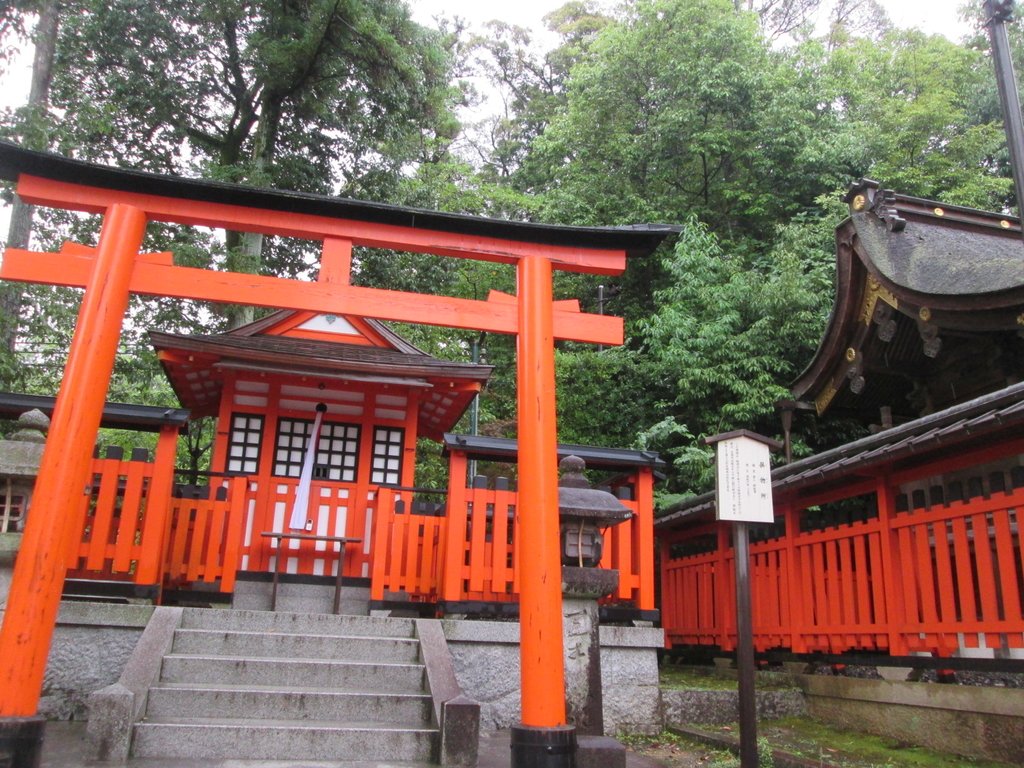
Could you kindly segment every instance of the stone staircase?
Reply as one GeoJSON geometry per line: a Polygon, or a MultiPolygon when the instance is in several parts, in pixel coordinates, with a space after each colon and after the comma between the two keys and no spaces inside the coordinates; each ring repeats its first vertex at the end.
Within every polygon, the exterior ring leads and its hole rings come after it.
{"type": "Polygon", "coordinates": [[[427,764],[438,759],[441,738],[414,620],[369,617],[226,610],[183,609],[168,652],[163,655],[158,679],[149,687],[145,707],[134,726],[130,753],[137,758],[188,758],[286,760],[346,762],[375,761],[427,764]]]}

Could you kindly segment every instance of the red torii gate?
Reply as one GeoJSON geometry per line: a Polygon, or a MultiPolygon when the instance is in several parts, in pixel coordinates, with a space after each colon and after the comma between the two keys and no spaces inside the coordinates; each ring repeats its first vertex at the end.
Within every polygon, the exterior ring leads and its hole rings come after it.
{"type": "Polygon", "coordinates": [[[0,142],[0,176],[17,181],[17,193],[26,203],[99,214],[104,217],[97,249],[69,243],[56,254],[7,249],[0,272],[3,279],[82,287],[85,291],[14,573],[0,637],[0,726],[38,728],[38,702],[74,531],[65,512],[80,504],[130,293],[290,309],[353,313],[372,318],[516,334],[521,530],[532,556],[522,559],[520,604],[522,728],[558,733],[566,729],[562,636],[555,407],[554,340],[559,339],[605,344],[623,343],[622,319],[582,313],[576,303],[552,301],[552,269],[614,275],[624,270],[627,255],[646,255],[674,230],[670,227],[580,228],[525,224],[173,178],[81,163],[0,142]],[[318,240],[323,243],[319,281],[313,282],[174,266],[171,253],[140,254],[148,221],[160,221],[318,240]],[[353,245],[428,253],[515,264],[518,281],[516,300],[494,294],[484,301],[357,287],[349,283],[353,245]]]}

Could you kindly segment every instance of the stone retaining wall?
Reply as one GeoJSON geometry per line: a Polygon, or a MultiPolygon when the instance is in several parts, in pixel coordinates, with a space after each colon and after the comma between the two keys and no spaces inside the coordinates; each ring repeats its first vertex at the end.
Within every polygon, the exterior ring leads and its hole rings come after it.
{"type": "MultiPolygon", "coordinates": [[[[734,690],[666,690],[661,691],[665,726],[679,726],[688,724],[709,725],[723,725],[737,722],[739,718],[739,701],[738,692],[734,690]]],[[[807,709],[804,694],[799,690],[780,690],[776,691],[757,691],[756,696],[757,719],[764,720],[807,715],[807,709]]]]}
{"type": "MultiPolygon", "coordinates": [[[[152,606],[65,602],[61,606],[48,663],[40,705],[40,714],[55,720],[86,719],[85,701],[91,692],[116,682],[154,610],[152,606]]],[[[516,622],[444,620],[442,624],[454,662],[456,676],[465,694],[481,703],[481,728],[486,729],[506,728],[520,721],[519,626],[516,622]]],[[[657,733],[662,729],[661,700],[658,684],[657,650],[664,645],[661,629],[603,626],[600,630],[604,704],[603,711],[606,733],[657,733]]]]}
{"type": "MultiPolygon", "coordinates": [[[[445,634],[454,660],[457,679],[465,694],[481,703],[481,729],[506,729],[520,720],[519,624],[514,622],[474,621],[448,621],[443,622],[445,634]]],[[[656,651],[664,646],[662,629],[633,627],[601,626],[600,630],[604,725],[606,733],[658,733],[662,728],[661,702],[656,651]]]]}
{"type": "Polygon", "coordinates": [[[802,675],[798,681],[807,698],[808,713],[814,718],[840,727],[856,729],[885,737],[967,757],[983,758],[1024,765],[1024,690],[993,687],[953,685],[802,675]]]}
{"type": "Polygon", "coordinates": [[[146,605],[125,605],[79,602],[63,602],[60,607],[43,683],[38,713],[52,720],[83,720],[87,718],[86,699],[90,693],[117,681],[154,609],[146,605]]]}

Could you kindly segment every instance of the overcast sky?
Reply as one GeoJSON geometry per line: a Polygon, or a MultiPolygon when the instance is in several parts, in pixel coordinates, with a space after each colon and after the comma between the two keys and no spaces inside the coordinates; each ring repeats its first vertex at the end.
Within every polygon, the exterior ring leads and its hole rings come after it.
{"type": "MultiPolygon", "coordinates": [[[[543,16],[563,4],[567,0],[520,0],[497,7],[491,3],[479,0],[409,0],[415,19],[421,23],[429,25],[434,17],[440,15],[459,16],[475,27],[495,18],[535,30],[544,31],[543,16]]],[[[970,31],[969,27],[958,19],[957,9],[964,4],[964,0],[880,0],[893,22],[902,27],[916,27],[928,33],[943,34],[957,42],[970,31]]],[[[27,96],[28,82],[32,59],[26,55],[20,63],[11,68],[0,82],[0,106],[21,105],[27,96]]],[[[983,0],[972,0],[980,6],[983,0]]]]}
{"type": "MultiPolygon", "coordinates": [[[[496,18],[532,29],[543,29],[542,17],[552,10],[564,4],[565,0],[519,0],[499,6],[478,0],[410,0],[415,18],[422,23],[427,23],[436,15],[459,16],[474,25],[496,18]]],[[[964,4],[964,0],[880,0],[893,22],[902,27],[916,27],[928,33],[943,34],[957,42],[969,30],[958,18],[958,8],[964,4]]],[[[983,0],[973,0],[980,6],[983,0]]]]}

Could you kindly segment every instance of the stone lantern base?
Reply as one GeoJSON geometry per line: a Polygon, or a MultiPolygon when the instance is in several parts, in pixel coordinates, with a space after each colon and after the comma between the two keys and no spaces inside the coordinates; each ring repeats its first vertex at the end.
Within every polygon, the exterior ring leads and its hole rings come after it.
{"type": "Polygon", "coordinates": [[[618,570],[562,566],[563,607],[563,632],[567,715],[569,722],[575,725],[580,735],[602,736],[604,731],[599,632],[598,599],[613,592],[618,586],[619,574],[618,570]]]}

